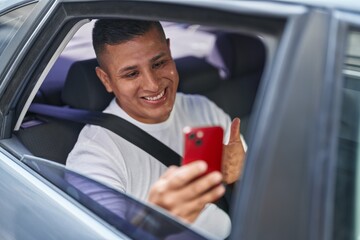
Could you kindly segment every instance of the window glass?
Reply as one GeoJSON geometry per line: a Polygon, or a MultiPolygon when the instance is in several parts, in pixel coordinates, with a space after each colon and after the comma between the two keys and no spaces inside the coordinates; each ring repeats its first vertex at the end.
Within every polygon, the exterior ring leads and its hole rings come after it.
{"type": "Polygon", "coordinates": [[[35,4],[31,4],[31,5],[26,6],[6,13],[0,16],[0,57],[17,32],[23,24],[33,8],[35,4]]]}
{"type": "Polygon", "coordinates": [[[340,119],[340,126],[338,148],[338,157],[337,172],[334,220],[334,239],[357,239],[360,233],[360,175],[360,168],[360,138],[359,129],[360,123],[360,30],[351,30],[348,35],[343,74],[342,105],[340,119]]]}
{"type": "Polygon", "coordinates": [[[7,9],[20,4],[27,1],[22,0],[0,0],[0,14],[1,16],[1,12],[7,9]]]}
{"type": "Polygon", "coordinates": [[[356,97],[354,101],[356,101],[356,106],[353,110],[353,117],[356,122],[354,128],[354,132],[356,135],[355,142],[356,140],[356,171],[355,194],[355,238],[359,240],[360,232],[360,171],[360,127],[359,129],[360,121],[359,117],[360,113],[360,30],[351,32],[349,38],[348,59],[347,63],[348,73],[347,81],[352,84],[347,87],[354,90],[356,97]]]}
{"type": "Polygon", "coordinates": [[[62,190],[73,198],[92,211],[123,233],[133,239],[162,239],[166,238],[173,239],[205,239],[204,237],[193,231],[165,214],[147,206],[140,202],[122,193],[116,191],[90,179],[66,169],[64,166],[58,165],[42,160],[30,157],[26,157],[23,161],[30,167],[62,190]]]}

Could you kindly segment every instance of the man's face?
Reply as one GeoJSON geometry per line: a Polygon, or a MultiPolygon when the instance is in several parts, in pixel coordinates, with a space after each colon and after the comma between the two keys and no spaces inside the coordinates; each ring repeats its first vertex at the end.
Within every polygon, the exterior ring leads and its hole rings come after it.
{"type": "Polygon", "coordinates": [[[102,67],[96,69],[97,74],[106,88],[108,92],[113,92],[117,98],[117,102],[126,113],[138,121],[145,123],[159,123],[165,121],[169,116],[174,104],[179,79],[175,64],[171,56],[168,40],[164,39],[156,28],[152,27],[148,32],[143,35],[123,43],[115,45],[106,45],[105,51],[101,56],[102,67]]]}

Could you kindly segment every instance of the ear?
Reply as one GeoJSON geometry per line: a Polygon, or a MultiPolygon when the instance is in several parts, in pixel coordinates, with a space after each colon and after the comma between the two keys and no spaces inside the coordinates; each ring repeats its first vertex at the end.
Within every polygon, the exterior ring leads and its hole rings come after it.
{"type": "Polygon", "coordinates": [[[112,87],[110,83],[110,79],[107,73],[100,67],[96,67],[95,70],[98,77],[101,81],[104,86],[109,93],[113,92],[112,87]]]}
{"type": "Polygon", "coordinates": [[[170,39],[168,38],[166,38],[166,42],[168,49],[169,52],[172,58],[172,53],[170,47],[170,39]]]}

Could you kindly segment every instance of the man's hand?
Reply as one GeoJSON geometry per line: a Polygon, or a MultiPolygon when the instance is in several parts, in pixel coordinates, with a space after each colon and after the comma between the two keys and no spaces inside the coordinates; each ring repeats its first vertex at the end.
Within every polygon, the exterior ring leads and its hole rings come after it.
{"type": "Polygon", "coordinates": [[[240,138],[240,118],[235,118],[232,123],[231,126],[229,143],[226,146],[225,144],[223,150],[222,169],[223,177],[224,177],[223,181],[227,184],[233,183],[238,180],[242,172],[244,163],[245,155],[244,147],[240,138]]]}
{"type": "Polygon", "coordinates": [[[191,223],[194,222],[206,204],[214,202],[224,194],[225,190],[224,186],[221,184],[222,180],[222,176],[220,172],[213,172],[207,175],[201,176],[206,170],[208,165],[203,161],[198,161],[179,167],[171,166],[150,189],[148,200],[149,202],[159,206],[167,210],[174,215],[181,218],[186,221],[191,223]]]}

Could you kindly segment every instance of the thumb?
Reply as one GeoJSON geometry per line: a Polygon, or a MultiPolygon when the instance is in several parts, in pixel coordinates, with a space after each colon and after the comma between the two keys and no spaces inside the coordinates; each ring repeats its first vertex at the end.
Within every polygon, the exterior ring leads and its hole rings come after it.
{"type": "Polygon", "coordinates": [[[238,118],[234,118],[234,119],[231,124],[230,135],[229,143],[233,142],[237,142],[240,141],[240,119],[238,118]]]}

